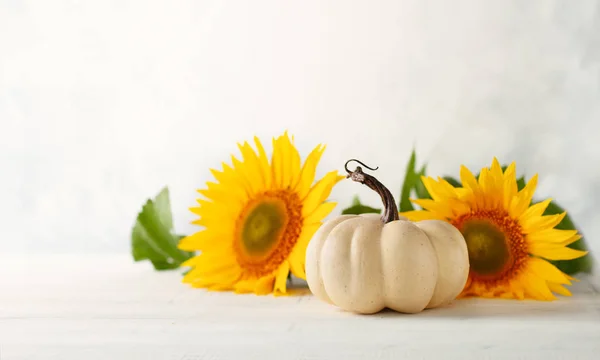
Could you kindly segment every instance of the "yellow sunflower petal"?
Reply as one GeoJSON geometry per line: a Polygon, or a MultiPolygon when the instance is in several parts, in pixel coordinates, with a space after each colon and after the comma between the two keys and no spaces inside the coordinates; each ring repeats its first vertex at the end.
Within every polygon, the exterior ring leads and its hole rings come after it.
{"type": "Polygon", "coordinates": [[[337,202],[324,202],[319,205],[312,213],[306,215],[304,222],[306,224],[311,224],[321,222],[326,216],[330,214],[337,205],[337,202]]]}
{"type": "Polygon", "coordinates": [[[449,199],[448,202],[453,215],[452,217],[455,218],[459,217],[465,214],[470,213],[472,207],[463,201],[459,200],[449,199]]]}
{"type": "Polygon", "coordinates": [[[323,153],[325,149],[325,146],[320,145],[315,147],[308,156],[301,170],[296,186],[294,187],[297,192],[299,197],[303,198],[307,195],[310,190],[314,180],[317,166],[323,153]]]}
{"type": "MultiPolygon", "coordinates": [[[[290,256],[289,260],[290,270],[293,275],[301,279],[306,279],[305,268],[305,260],[300,251],[295,249],[290,256]]],[[[306,248],[304,248],[304,253],[305,255],[306,248]]]]}
{"type": "Polygon", "coordinates": [[[490,208],[496,207],[496,203],[499,197],[494,188],[494,180],[490,173],[490,172],[487,168],[483,168],[480,173],[479,178],[479,185],[482,191],[483,195],[480,199],[483,200],[483,206],[490,208]]]}
{"type": "Polygon", "coordinates": [[[491,175],[494,180],[495,186],[496,189],[500,190],[502,184],[501,183],[503,176],[503,172],[500,164],[497,158],[495,157],[494,156],[492,163],[491,170],[490,168],[491,175]]]}
{"type": "Polygon", "coordinates": [[[195,265],[199,260],[199,256],[195,256],[185,261],[181,264],[181,267],[191,267],[195,266],[195,265]]]}
{"type": "Polygon", "coordinates": [[[471,190],[472,189],[459,187],[460,188],[455,188],[454,190],[457,196],[457,200],[464,200],[467,198],[472,198],[473,196],[473,191],[471,190]]]}
{"type": "Polygon", "coordinates": [[[286,131],[283,135],[278,138],[274,143],[273,166],[274,178],[278,179],[277,185],[281,188],[291,187],[293,185],[299,171],[300,161],[300,157],[296,149],[294,148],[286,131]]]}
{"type": "Polygon", "coordinates": [[[432,198],[434,200],[438,201],[442,201],[449,198],[456,198],[456,194],[453,187],[449,188],[437,182],[432,178],[423,176],[422,175],[421,179],[428,192],[432,198]]]}
{"type": "Polygon", "coordinates": [[[486,201],[489,202],[488,208],[489,207],[495,208],[503,205],[504,196],[503,194],[504,190],[503,175],[502,170],[497,158],[494,158],[491,168],[488,170],[482,171],[482,175],[485,171],[485,175],[480,177],[480,186],[483,190],[485,197],[486,201]]]}
{"type": "Polygon", "coordinates": [[[509,209],[510,215],[515,218],[519,218],[523,213],[527,209],[531,203],[533,196],[537,186],[538,177],[536,173],[530,180],[521,191],[518,192],[516,196],[512,200],[509,209]]]}
{"type": "Polygon", "coordinates": [[[563,220],[566,215],[566,212],[559,214],[542,216],[536,217],[531,217],[526,220],[521,222],[523,229],[523,233],[527,234],[541,230],[553,228],[557,225],[563,220]]]}
{"type": "Polygon", "coordinates": [[[213,227],[187,236],[181,239],[178,245],[178,248],[185,251],[204,251],[217,249],[221,247],[231,247],[231,242],[227,240],[232,238],[233,234],[230,232],[228,233],[229,229],[224,228],[216,230],[213,227]]]}
{"type": "Polygon", "coordinates": [[[453,212],[448,202],[440,202],[430,199],[411,199],[411,202],[418,205],[424,209],[434,213],[438,216],[445,218],[449,218],[453,217],[453,212]]]}
{"type": "Polygon", "coordinates": [[[272,140],[273,149],[272,160],[271,162],[272,164],[271,172],[274,186],[278,188],[282,188],[285,187],[284,182],[285,171],[284,168],[286,164],[285,159],[285,151],[287,150],[282,143],[281,138],[277,138],[272,140]]]}
{"type": "Polygon", "coordinates": [[[192,236],[187,236],[181,239],[177,245],[178,249],[186,251],[193,251],[200,250],[203,245],[201,244],[210,244],[210,238],[200,239],[199,240],[197,236],[190,235],[192,236]]]}
{"type": "Polygon", "coordinates": [[[288,159],[289,183],[290,187],[294,187],[299,180],[301,169],[301,160],[300,155],[298,151],[292,142],[291,143],[288,138],[287,145],[289,147],[288,154],[288,159]]]}
{"type": "Polygon", "coordinates": [[[320,223],[314,223],[303,228],[302,232],[289,257],[290,269],[293,275],[301,279],[305,279],[305,267],[304,269],[306,251],[308,244],[314,235],[321,225],[320,223]]]}
{"type": "Polygon", "coordinates": [[[267,156],[263,146],[258,137],[254,137],[255,144],[258,152],[258,156],[259,166],[263,175],[263,179],[265,188],[266,189],[270,188],[272,184],[272,177],[271,170],[267,156]]]}
{"type": "Polygon", "coordinates": [[[300,156],[297,150],[293,145],[286,131],[283,135],[273,140],[273,147],[274,149],[272,159],[272,175],[275,185],[280,188],[292,187],[297,183],[300,170],[300,156]]]}
{"type": "Polygon", "coordinates": [[[264,295],[273,292],[274,286],[274,281],[275,279],[273,275],[268,275],[259,279],[256,283],[255,287],[254,292],[259,295],[264,295]]]}
{"type": "Polygon", "coordinates": [[[231,223],[231,221],[215,215],[216,214],[212,214],[209,216],[204,216],[198,219],[191,222],[192,224],[206,227],[207,228],[213,228],[222,226],[226,226],[231,223]]]}
{"type": "MultiPolygon", "coordinates": [[[[305,249],[315,232],[322,226],[321,223],[313,223],[304,226],[300,235],[294,247],[294,250],[303,248],[305,249]]],[[[301,255],[304,256],[304,254],[301,255]]]]}
{"type": "Polygon", "coordinates": [[[512,199],[516,196],[518,192],[518,188],[516,180],[516,165],[513,161],[507,168],[503,175],[503,208],[508,209],[512,199]]]}
{"type": "Polygon", "coordinates": [[[242,207],[233,202],[229,203],[210,201],[199,199],[197,201],[200,206],[188,208],[194,214],[201,216],[205,216],[208,214],[224,217],[231,219],[236,219],[242,207]]]}
{"type": "Polygon", "coordinates": [[[231,159],[233,167],[233,171],[239,174],[238,179],[244,186],[247,190],[250,195],[254,194],[261,188],[260,179],[258,179],[251,173],[251,169],[247,164],[240,161],[235,156],[231,155],[231,159]]]}
{"type": "Polygon", "coordinates": [[[452,198],[458,198],[459,191],[465,189],[458,189],[456,188],[445,179],[441,177],[437,177],[438,186],[444,190],[442,191],[450,196],[447,197],[452,198]]]}
{"type": "Polygon", "coordinates": [[[338,175],[338,171],[331,171],[315,184],[303,200],[303,204],[302,213],[303,217],[304,217],[313,212],[316,208],[320,204],[329,197],[331,191],[336,183],[345,178],[338,175]]]}
{"type": "Polygon", "coordinates": [[[549,281],[559,284],[571,284],[563,272],[545,260],[538,258],[531,257],[528,262],[529,269],[540,278],[549,281]]]}
{"type": "Polygon", "coordinates": [[[582,236],[579,236],[577,230],[565,230],[550,228],[552,229],[546,229],[528,234],[526,238],[529,243],[539,243],[539,242],[556,244],[564,245],[566,244],[562,244],[574,237],[580,238],[582,236]]]}
{"type": "Polygon", "coordinates": [[[285,294],[286,290],[287,280],[290,268],[288,261],[284,261],[280,266],[278,270],[276,276],[274,292],[279,292],[285,294]]]}
{"type": "Polygon", "coordinates": [[[567,246],[581,239],[583,237],[579,234],[576,234],[564,241],[558,244],[558,245],[563,246],[567,246]]]}
{"type": "MultiPolygon", "coordinates": [[[[213,182],[206,182],[207,188],[198,190],[196,191],[205,197],[205,198],[213,201],[222,202],[234,203],[239,204],[243,203],[247,199],[247,195],[244,188],[240,187],[231,187],[231,185],[221,184],[217,184],[213,182]]],[[[213,169],[212,171],[217,171],[213,169]]]]}
{"type": "Polygon", "coordinates": [[[470,189],[475,192],[479,192],[480,188],[476,178],[475,177],[469,169],[463,165],[462,165],[460,169],[460,176],[461,182],[463,186],[470,189]]]}
{"type": "Polygon", "coordinates": [[[192,266],[193,270],[189,272],[186,276],[193,272],[196,274],[204,274],[214,272],[218,269],[234,267],[239,265],[234,257],[224,256],[232,252],[230,250],[226,251],[212,251],[200,254],[185,262],[185,266],[192,266]]]}
{"type": "Polygon", "coordinates": [[[584,256],[589,252],[585,251],[582,251],[569,248],[550,245],[543,243],[533,243],[529,245],[529,252],[534,255],[542,257],[549,260],[570,260],[578,258],[584,256]]]}
{"type": "MultiPolygon", "coordinates": [[[[212,281],[208,281],[204,279],[200,278],[194,278],[193,281],[184,281],[184,283],[186,283],[190,285],[194,288],[209,288],[215,285],[216,284],[212,281]]],[[[223,287],[227,287],[232,286],[229,284],[223,284],[223,287]]]]}
{"type": "Polygon", "coordinates": [[[528,274],[521,277],[520,282],[525,285],[524,287],[524,291],[527,297],[537,300],[549,301],[550,300],[555,300],[556,298],[551,292],[544,280],[532,274],[528,274]]]}
{"type": "Polygon", "coordinates": [[[215,279],[226,279],[230,280],[230,282],[234,281],[234,277],[240,274],[241,270],[234,264],[220,264],[215,266],[207,267],[197,267],[191,270],[184,276],[182,281],[185,283],[192,283],[198,281],[204,281],[208,284],[216,283],[215,279]]]}
{"type": "Polygon", "coordinates": [[[256,286],[256,279],[251,278],[253,279],[247,279],[238,281],[234,286],[234,289],[236,293],[252,293],[254,290],[256,286]]]}
{"type": "Polygon", "coordinates": [[[221,292],[224,291],[228,291],[233,290],[233,288],[231,284],[225,283],[216,283],[218,284],[214,284],[207,286],[203,286],[201,287],[206,287],[208,290],[213,291],[221,292]]]}
{"type": "Polygon", "coordinates": [[[520,221],[523,226],[527,226],[528,223],[534,221],[538,218],[542,216],[545,211],[552,200],[553,199],[547,199],[535,204],[529,207],[520,217],[520,221]]]}
{"type": "Polygon", "coordinates": [[[222,284],[231,289],[233,288],[233,284],[238,280],[242,273],[240,268],[235,266],[227,268],[200,276],[198,275],[199,269],[194,269],[184,276],[183,282],[192,284],[197,283],[202,284],[202,288],[203,287],[219,284],[222,284]]]}
{"type": "Polygon", "coordinates": [[[521,300],[525,299],[525,294],[523,288],[517,284],[511,284],[510,287],[510,292],[515,299],[521,300]]]}
{"type": "Polygon", "coordinates": [[[214,169],[210,169],[211,173],[218,182],[232,189],[237,189],[238,193],[243,194],[246,198],[250,196],[252,192],[252,190],[249,185],[245,179],[245,177],[241,177],[235,170],[226,163],[222,163],[223,171],[218,171],[214,169]]]}
{"type": "Polygon", "coordinates": [[[552,292],[557,293],[564,296],[570,296],[572,295],[570,291],[563,286],[562,285],[549,282],[547,284],[549,288],[552,292]]]}
{"type": "Polygon", "coordinates": [[[219,184],[212,182],[206,182],[207,188],[205,189],[198,189],[197,192],[202,195],[206,199],[214,201],[226,201],[232,198],[231,192],[229,192],[219,184]]]}
{"type": "Polygon", "coordinates": [[[259,158],[256,153],[246,141],[242,144],[238,144],[238,147],[242,155],[243,160],[246,167],[246,173],[249,179],[255,182],[255,189],[265,188],[266,184],[264,179],[265,175],[262,168],[259,158]]]}

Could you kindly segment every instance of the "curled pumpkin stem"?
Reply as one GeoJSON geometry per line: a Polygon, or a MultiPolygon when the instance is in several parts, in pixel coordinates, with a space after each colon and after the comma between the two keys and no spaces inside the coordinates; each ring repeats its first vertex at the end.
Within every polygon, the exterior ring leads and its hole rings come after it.
{"type": "Polygon", "coordinates": [[[362,165],[369,170],[377,170],[378,168],[372,168],[355,159],[351,159],[346,162],[344,168],[348,173],[347,177],[356,182],[358,182],[367,186],[379,194],[382,200],[384,207],[384,212],[381,219],[384,223],[399,220],[398,210],[393,196],[389,190],[380,182],[374,177],[368,174],[364,173],[361,167],[358,165],[354,171],[350,171],[347,166],[350,162],[354,161],[362,165]]]}

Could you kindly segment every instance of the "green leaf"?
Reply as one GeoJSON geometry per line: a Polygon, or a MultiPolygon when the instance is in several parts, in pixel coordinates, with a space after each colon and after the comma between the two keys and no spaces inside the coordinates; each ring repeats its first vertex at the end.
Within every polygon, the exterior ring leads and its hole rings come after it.
{"type": "MultiPolygon", "coordinates": [[[[594,264],[590,252],[583,257],[571,260],[567,260],[549,261],[565,273],[571,275],[582,272],[585,273],[591,273],[594,264]]],[[[575,225],[567,213],[563,220],[555,227],[556,229],[571,230],[577,230],[575,225]]],[[[560,206],[556,202],[552,201],[544,213],[544,215],[550,215],[562,213],[566,211],[560,206]]],[[[567,247],[578,250],[588,251],[587,245],[583,237],[567,247]]]]}
{"type": "Polygon", "coordinates": [[[351,206],[343,210],[342,209],[342,214],[352,214],[357,215],[367,213],[381,213],[381,209],[373,208],[365,205],[361,203],[358,196],[354,196],[351,206]]]}
{"type": "Polygon", "coordinates": [[[424,185],[422,180],[421,177],[426,175],[426,165],[424,165],[421,169],[416,175],[416,179],[415,183],[414,188],[416,194],[419,199],[431,199],[431,197],[428,191],[424,185]]]}
{"type": "Polygon", "coordinates": [[[526,177],[522,176],[521,177],[517,179],[517,186],[519,191],[523,189],[524,188],[526,184],[525,178],[526,177]]]}
{"type": "Polygon", "coordinates": [[[418,175],[415,170],[416,158],[416,153],[414,148],[408,163],[406,167],[406,171],[404,180],[401,191],[399,207],[399,211],[402,212],[414,210],[414,208],[410,200],[410,195],[412,191],[416,184],[414,179],[418,179],[418,175]]]}
{"type": "Polygon", "coordinates": [[[178,243],[183,236],[175,234],[173,230],[173,222],[170,204],[169,191],[165,186],[161,191],[153,200],[149,198],[138,215],[131,234],[131,250],[134,261],[138,261],[149,260],[156,270],[166,270],[178,268],[182,263],[193,256],[193,253],[182,251],[177,248],[178,243]]]}

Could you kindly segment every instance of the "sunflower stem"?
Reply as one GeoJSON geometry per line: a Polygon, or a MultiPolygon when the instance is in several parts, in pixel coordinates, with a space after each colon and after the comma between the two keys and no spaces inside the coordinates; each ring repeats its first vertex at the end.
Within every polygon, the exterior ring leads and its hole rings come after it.
{"type": "Polygon", "coordinates": [[[383,224],[394,221],[399,220],[398,210],[393,196],[389,190],[380,182],[374,177],[368,174],[364,173],[361,167],[357,166],[355,170],[351,171],[347,168],[347,164],[352,161],[358,162],[360,164],[371,170],[376,170],[379,168],[371,168],[356,159],[351,159],[346,162],[345,169],[348,173],[347,177],[356,182],[358,182],[367,186],[379,194],[382,200],[384,207],[384,212],[381,218],[383,224]]]}

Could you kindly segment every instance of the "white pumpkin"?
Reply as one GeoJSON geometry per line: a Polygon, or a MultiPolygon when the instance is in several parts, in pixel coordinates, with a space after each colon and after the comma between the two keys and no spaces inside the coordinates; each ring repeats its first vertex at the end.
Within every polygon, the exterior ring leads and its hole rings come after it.
{"type": "Polygon", "coordinates": [[[464,237],[456,228],[447,222],[435,220],[412,222],[400,217],[392,195],[382,184],[373,177],[363,173],[360,166],[352,173],[346,168],[351,179],[363,183],[381,194],[385,209],[383,216],[374,214],[342,215],[325,222],[314,235],[307,248],[305,263],[306,279],[311,292],[318,298],[351,312],[366,314],[376,313],[386,308],[405,313],[416,313],[428,308],[432,308],[449,304],[459,295],[466,283],[469,271],[469,257],[464,237]]]}

